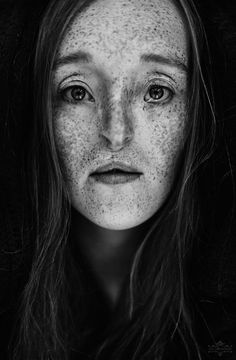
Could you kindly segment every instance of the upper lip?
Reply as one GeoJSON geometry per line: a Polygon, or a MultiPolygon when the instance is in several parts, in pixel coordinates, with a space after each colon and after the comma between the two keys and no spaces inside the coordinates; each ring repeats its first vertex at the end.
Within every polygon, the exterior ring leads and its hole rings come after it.
{"type": "Polygon", "coordinates": [[[119,170],[124,172],[135,173],[141,174],[142,173],[135,168],[131,166],[125,164],[121,162],[112,162],[97,168],[92,174],[98,173],[102,173],[114,170],[119,170]]]}

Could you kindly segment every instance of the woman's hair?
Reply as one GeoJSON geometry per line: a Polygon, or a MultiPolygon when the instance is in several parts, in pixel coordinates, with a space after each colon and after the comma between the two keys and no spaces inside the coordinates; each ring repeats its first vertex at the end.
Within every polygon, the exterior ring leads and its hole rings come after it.
{"type": "MultiPolygon", "coordinates": [[[[209,158],[213,149],[215,133],[214,107],[210,82],[210,76],[207,72],[209,61],[205,33],[194,2],[190,0],[174,0],[176,5],[182,16],[188,35],[189,62],[187,112],[188,120],[184,149],[179,162],[174,184],[166,202],[158,212],[152,226],[143,240],[134,257],[124,300],[126,305],[122,319],[98,349],[96,359],[102,359],[105,354],[111,359],[116,360],[127,358],[134,360],[141,359],[163,359],[171,340],[177,335],[190,359],[194,355],[201,359],[194,333],[194,326],[190,305],[190,287],[187,274],[188,262],[193,243],[197,240],[199,212],[196,186],[197,182],[197,172],[201,164],[209,158]]],[[[17,336],[12,347],[12,358],[28,360],[38,359],[69,360],[70,347],[83,342],[83,332],[77,334],[73,327],[73,319],[80,316],[86,307],[83,301],[83,283],[82,274],[79,270],[80,264],[74,262],[70,245],[71,208],[62,165],[57,151],[53,126],[52,76],[54,65],[59,47],[68,28],[75,16],[92,2],[91,0],[54,0],[47,6],[40,25],[35,52],[33,104],[35,117],[32,123],[30,147],[28,151],[28,182],[30,199],[32,206],[34,253],[29,280],[23,292],[19,312],[20,323],[17,336]],[[78,291],[73,293],[76,310],[71,306],[70,299],[72,285],[75,280],[78,291]]]]}

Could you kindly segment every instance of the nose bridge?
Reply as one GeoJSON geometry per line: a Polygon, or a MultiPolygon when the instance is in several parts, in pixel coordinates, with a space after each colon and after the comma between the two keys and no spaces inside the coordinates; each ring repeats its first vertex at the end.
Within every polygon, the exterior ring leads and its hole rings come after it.
{"type": "Polygon", "coordinates": [[[113,89],[113,93],[108,97],[108,104],[104,107],[105,113],[103,119],[104,122],[103,127],[103,134],[108,141],[111,148],[117,149],[121,148],[128,142],[132,139],[134,133],[131,106],[129,99],[128,91],[124,88],[120,90],[113,89]]]}

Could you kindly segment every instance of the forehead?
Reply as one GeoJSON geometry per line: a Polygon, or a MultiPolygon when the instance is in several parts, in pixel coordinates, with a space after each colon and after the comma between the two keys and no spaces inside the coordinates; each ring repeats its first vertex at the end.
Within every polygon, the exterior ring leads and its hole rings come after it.
{"type": "Polygon", "coordinates": [[[171,0],[96,0],[91,3],[82,13],[78,13],[74,20],[68,29],[59,49],[59,57],[66,56],[79,50],[88,51],[92,56],[96,56],[112,60],[113,56],[117,61],[117,56],[123,59],[126,57],[131,57],[144,52],[154,52],[161,55],[177,59],[187,65],[187,35],[184,23],[178,10],[171,0]]]}

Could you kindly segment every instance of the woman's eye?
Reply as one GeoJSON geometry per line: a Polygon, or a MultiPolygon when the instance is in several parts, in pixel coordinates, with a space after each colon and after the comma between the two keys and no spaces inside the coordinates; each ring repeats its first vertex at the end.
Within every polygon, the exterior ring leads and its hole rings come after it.
{"type": "Polygon", "coordinates": [[[144,99],[146,102],[155,103],[164,102],[172,98],[173,94],[173,91],[166,87],[158,85],[153,85],[151,86],[150,86],[145,96],[144,95],[144,99]]]}
{"type": "Polygon", "coordinates": [[[74,86],[67,87],[67,88],[60,91],[63,100],[73,103],[78,103],[84,101],[90,101],[94,102],[94,98],[92,96],[83,86],[77,85],[72,85],[74,86]]]}

